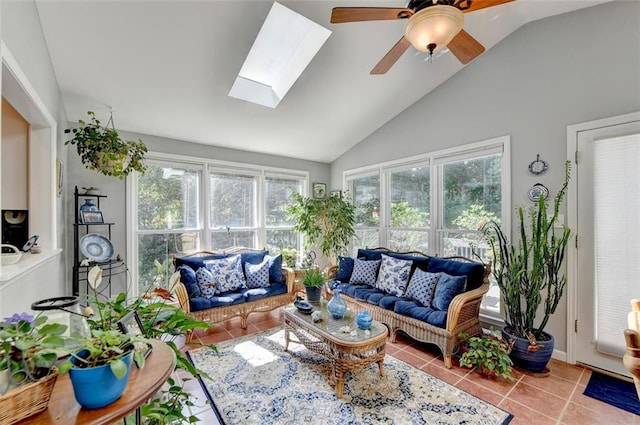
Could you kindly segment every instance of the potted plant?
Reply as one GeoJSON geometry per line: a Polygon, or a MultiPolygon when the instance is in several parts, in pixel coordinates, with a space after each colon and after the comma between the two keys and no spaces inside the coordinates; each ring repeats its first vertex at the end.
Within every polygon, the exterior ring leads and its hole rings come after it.
{"type": "Polygon", "coordinates": [[[354,215],[355,207],[349,202],[348,197],[342,198],[334,196],[319,198],[306,197],[294,192],[291,196],[295,203],[288,206],[287,211],[290,217],[295,223],[293,231],[305,234],[304,245],[306,250],[315,245],[319,247],[323,255],[327,257],[330,265],[336,263],[338,255],[345,252],[351,238],[355,236],[354,223],[354,215]]]}
{"type": "Polygon", "coordinates": [[[65,354],[64,348],[66,341],[62,335],[67,329],[66,325],[54,323],[47,323],[47,316],[41,316],[35,317],[25,313],[6,318],[0,322],[0,405],[11,406],[23,406],[19,409],[0,409],[0,423],[14,423],[37,413],[47,408],[49,399],[58,375],[55,365],[59,355],[65,354]]]}
{"type": "Polygon", "coordinates": [[[306,270],[302,282],[305,287],[306,297],[308,302],[315,303],[320,302],[322,285],[324,285],[324,277],[319,267],[315,266],[306,270]]]}
{"type": "Polygon", "coordinates": [[[76,146],[77,152],[85,166],[89,169],[110,176],[114,176],[122,179],[133,171],[144,172],[146,168],[144,157],[147,151],[145,144],[140,139],[136,141],[126,141],[121,139],[113,124],[112,116],[106,126],[102,126],[93,111],[87,111],[91,121],[79,120],[79,128],[65,129],[65,133],[72,133],[73,137],[64,143],[76,146]]]}
{"type": "MultiPolygon", "coordinates": [[[[512,346],[503,339],[501,335],[489,334],[471,337],[466,340],[463,354],[460,359],[460,366],[473,368],[482,375],[493,378],[499,377],[504,379],[513,380],[512,361],[509,356],[512,346]]],[[[467,338],[467,335],[460,335],[461,338],[467,338]]]]}
{"type": "Polygon", "coordinates": [[[494,260],[492,271],[500,290],[504,307],[506,326],[503,330],[506,340],[516,340],[511,355],[515,366],[529,372],[540,373],[544,371],[553,351],[554,343],[553,336],[543,331],[550,317],[555,311],[562,296],[567,280],[562,268],[565,254],[571,233],[568,227],[558,221],[559,209],[567,190],[570,177],[570,164],[567,160],[563,185],[555,197],[551,208],[547,204],[549,200],[547,195],[541,195],[536,204],[526,213],[523,206],[517,208],[519,223],[519,239],[517,243],[511,243],[498,223],[490,221],[483,228],[483,232],[491,248],[494,260]],[[543,313],[542,320],[535,320],[539,311],[543,313]],[[544,301],[544,309],[539,308],[544,301]]]}

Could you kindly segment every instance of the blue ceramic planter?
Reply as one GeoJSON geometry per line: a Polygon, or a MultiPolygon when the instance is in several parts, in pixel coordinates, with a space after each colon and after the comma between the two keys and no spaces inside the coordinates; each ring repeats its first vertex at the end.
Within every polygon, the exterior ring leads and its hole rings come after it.
{"type": "Polygon", "coordinates": [[[69,372],[75,397],[79,404],[86,409],[97,409],[108,405],[116,401],[123,393],[127,385],[133,356],[133,352],[123,358],[123,360],[127,366],[127,373],[122,379],[118,379],[112,374],[109,364],[91,368],[71,368],[69,372]]]}
{"type": "Polygon", "coordinates": [[[552,356],[554,348],[554,340],[553,336],[544,332],[543,333],[548,339],[543,341],[539,341],[537,349],[534,351],[530,350],[530,345],[529,340],[517,337],[508,332],[508,328],[503,328],[502,334],[505,341],[516,339],[510,355],[515,367],[528,372],[537,373],[544,373],[546,367],[552,356]]]}

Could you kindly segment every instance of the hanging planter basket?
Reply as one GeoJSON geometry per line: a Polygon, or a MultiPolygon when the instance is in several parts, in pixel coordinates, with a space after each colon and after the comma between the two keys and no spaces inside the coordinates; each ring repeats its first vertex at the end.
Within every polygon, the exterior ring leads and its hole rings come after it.
{"type": "Polygon", "coordinates": [[[145,144],[140,139],[136,141],[126,141],[121,139],[114,126],[112,113],[106,126],[102,126],[92,110],[87,112],[90,117],[89,123],[79,119],[79,127],[71,129],[66,129],[65,133],[74,135],[71,139],[65,142],[65,145],[75,145],[77,152],[86,168],[108,176],[113,176],[122,179],[133,171],[143,172],[147,169],[144,163],[144,157],[147,151],[145,144]]]}

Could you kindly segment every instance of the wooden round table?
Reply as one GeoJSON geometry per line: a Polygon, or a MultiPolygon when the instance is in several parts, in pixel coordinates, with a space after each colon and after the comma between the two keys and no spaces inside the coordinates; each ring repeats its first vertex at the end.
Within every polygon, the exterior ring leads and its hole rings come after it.
{"type": "Polygon", "coordinates": [[[31,425],[50,424],[62,425],[81,424],[107,424],[122,418],[134,411],[143,404],[163,385],[174,370],[176,363],[175,355],[172,349],[161,341],[151,340],[153,350],[146,360],[145,365],[141,371],[133,364],[128,384],[122,396],[115,402],[103,408],[90,410],[81,408],[75,399],[71,382],[68,374],[58,377],[47,409],[18,423],[31,425]]]}

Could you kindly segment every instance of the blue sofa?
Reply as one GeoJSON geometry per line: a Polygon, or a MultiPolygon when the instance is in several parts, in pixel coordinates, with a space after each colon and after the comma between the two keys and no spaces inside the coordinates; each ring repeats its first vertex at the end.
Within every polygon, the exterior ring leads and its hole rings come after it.
{"type": "Polygon", "coordinates": [[[489,287],[488,278],[491,267],[462,257],[431,257],[418,252],[401,253],[382,248],[370,249],[359,249],[356,258],[340,257],[338,265],[329,270],[330,280],[328,284],[330,294],[338,288],[351,310],[357,312],[367,309],[375,319],[388,327],[392,341],[395,341],[397,333],[401,331],[416,340],[437,345],[443,354],[446,367],[451,368],[451,358],[454,347],[460,340],[460,334],[464,333],[469,337],[482,333],[479,317],[480,304],[489,287]]]}
{"type": "Polygon", "coordinates": [[[197,251],[184,256],[174,258],[175,269],[180,272],[181,278],[176,291],[177,297],[181,307],[197,319],[215,323],[234,317],[241,317],[241,327],[246,330],[248,317],[251,313],[270,311],[292,302],[294,297],[294,273],[292,269],[282,267],[282,259],[280,255],[269,257],[268,251],[239,247],[218,251],[197,251]]]}

